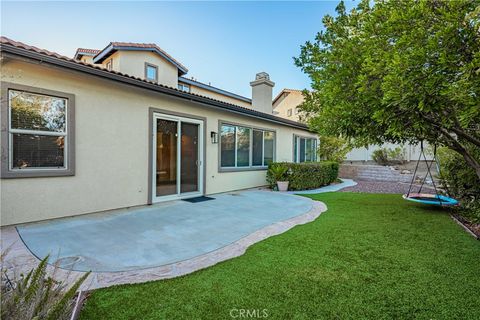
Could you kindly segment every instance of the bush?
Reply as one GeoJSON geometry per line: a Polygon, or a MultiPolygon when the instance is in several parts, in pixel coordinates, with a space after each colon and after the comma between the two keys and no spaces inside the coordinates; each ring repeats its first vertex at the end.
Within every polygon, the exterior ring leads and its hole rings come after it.
{"type": "Polygon", "coordinates": [[[404,160],[404,149],[400,147],[396,147],[395,149],[387,148],[382,148],[375,150],[372,154],[372,159],[377,163],[381,165],[387,165],[393,162],[403,162],[404,160]]]}
{"type": "Polygon", "coordinates": [[[288,175],[288,170],[289,168],[283,163],[274,163],[268,167],[268,169],[267,176],[271,177],[271,178],[274,184],[275,183],[279,181],[287,181],[288,175]]]}
{"type": "MultiPolygon", "coordinates": [[[[439,148],[437,151],[437,155],[440,167],[440,177],[443,188],[448,190],[449,194],[460,201],[461,208],[459,213],[472,222],[476,223],[480,223],[480,181],[473,168],[467,165],[462,156],[456,152],[446,148],[439,148]]],[[[480,158],[480,151],[473,148],[470,152],[480,158]]]]}
{"type": "Polygon", "coordinates": [[[272,175],[270,168],[279,165],[284,166],[288,169],[287,178],[289,182],[289,190],[305,190],[318,188],[329,184],[337,180],[339,167],[338,163],[333,161],[324,161],[320,162],[296,163],[289,163],[285,162],[279,163],[271,163],[267,172],[267,181],[271,188],[274,188],[276,181],[272,175]]]}
{"type": "Polygon", "coordinates": [[[351,147],[348,143],[348,141],[342,138],[335,137],[321,136],[320,139],[320,143],[318,152],[319,152],[320,159],[330,161],[343,162],[346,158],[347,153],[351,151],[351,147]]]}
{"type": "MultiPolygon", "coordinates": [[[[12,279],[8,275],[6,270],[2,268],[1,291],[1,319],[23,319],[27,320],[32,319],[50,319],[54,320],[63,319],[70,319],[73,310],[74,298],[79,287],[89,274],[87,273],[79,279],[67,290],[66,285],[60,281],[54,280],[53,276],[47,276],[47,266],[48,256],[39,263],[36,268],[31,270],[26,276],[22,274],[17,278],[15,274],[12,279]]],[[[2,253],[1,257],[2,263],[6,253],[2,253]]]]}

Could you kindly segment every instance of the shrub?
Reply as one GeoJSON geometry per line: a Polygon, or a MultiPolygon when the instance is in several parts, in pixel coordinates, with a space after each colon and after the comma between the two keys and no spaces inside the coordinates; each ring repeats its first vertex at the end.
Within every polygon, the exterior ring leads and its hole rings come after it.
{"type": "MultiPolygon", "coordinates": [[[[289,190],[304,190],[313,189],[327,185],[337,180],[339,167],[338,162],[328,161],[324,161],[320,162],[296,163],[289,163],[285,162],[281,163],[270,163],[269,168],[280,164],[286,167],[288,171],[287,179],[289,182],[289,190]]],[[[269,169],[267,172],[267,181],[272,189],[275,185],[276,181],[273,177],[269,169]]]]}
{"type": "Polygon", "coordinates": [[[372,154],[372,159],[377,163],[381,165],[387,165],[393,162],[403,162],[404,160],[404,149],[400,147],[396,147],[395,149],[387,148],[382,148],[375,150],[372,154]]]}
{"type": "MultiPolygon", "coordinates": [[[[47,266],[48,256],[39,263],[36,268],[31,270],[26,276],[22,274],[17,278],[15,274],[12,279],[8,275],[6,270],[2,268],[1,291],[1,319],[26,319],[50,319],[54,320],[61,319],[69,319],[73,310],[74,298],[79,287],[89,274],[87,273],[79,279],[67,290],[66,285],[60,281],[54,280],[53,276],[47,276],[47,266]]],[[[5,253],[1,253],[2,263],[5,253]]]]}
{"type": "Polygon", "coordinates": [[[274,163],[268,167],[268,170],[267,175],[271,177],[271,178],[274,182],[272,183],[275,183],[279,181],[287,181],[288,179],[288,170],[289,168],[283,163],[274,163]]]}
{"type": "MultiPolygon", "coordinates": [[[[444,147],[437,150],[437,155],[440,167],[440,177],[443,188],[448,190],[449,194],[460,201],[461,208],[459,213],[469,220],[476,223],[480,223],[480,180],[473,169],[465,163],[465,161],[461,155],[450,149],[444,147]]],[[[480,158],[480,151],[473,148],[470,152],[480,158]]]]}
{"type": "Polygon", "coordinates": [[[320,136],[320,143],[318,152],[319,152],[320,159],[330,161],[343,162],[346,158],[347,153],[351,151],[351,147],[348,142],[348,141],[342,138],[325,136],[320,136]]]}
{"type": "Polygon", "coordinates": [[[372,155],[372,159],[377,163],[381,165],[387,165],[388,163],[388,152],[386,148],[383,148],[373,151],[372,155]]]}

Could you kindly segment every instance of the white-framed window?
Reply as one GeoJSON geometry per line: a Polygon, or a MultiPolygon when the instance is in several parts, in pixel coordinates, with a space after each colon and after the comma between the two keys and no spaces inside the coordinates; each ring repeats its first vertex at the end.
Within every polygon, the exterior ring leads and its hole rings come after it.
{"type": "Polygon", "coordinates": [[[223,123],[220,126],[220,141],[219,146],[220,150],[220,168],[225,169],[235,169],[264,168],[270,163],[274,161],[275,155],[275,132],[271,130],[255,128],[246,126],[223,123]]]}
{"type": "Polygon", "coordinates": [[[8,161],[2,161],[1,172],[3,178],[74,175],[74,136],[73,123],[74,109],[74,95],[2,82],[2,97],[2,126],[8,128],[8,132],[2,140],[2,157],[8,161]]]}
{"type": "Polygon", "coordinates": [[[149,81],[156,82],[158,81],[158,67],[152,64],[146,63],[145,64],[145,79],[149,81]]]}
{"type": "Polygon", "coordinates": [[[190,85],[179,83],[178,84],[178,89],[182,91],[189,92],[190,92],[190,85]]]}
{"type": "Polygon", "coordinates": [[[303,137],[294,135],[294,162],[300,163],[305,162],[316,162],[318,158],[317,155],[317,150],[318,142],[316,138],[303,137]]]}
{"type": "Polygon", "coordinates": [[[295,109],[295,114],[299,114],[300,112],[299,108],[297,106],[295,109]]]}
{"type": "Polygon", "coordinates": [[[292,116],[292,109],[288,109],[287,112],[287,116],[290,117],[292,116]]]}
{"type": "Polygon", "coordinates": [[[106,65],[107,70],[112,70],[113,68],[113,59],[111,59],[107,61],[105,67],[106,65]]]}

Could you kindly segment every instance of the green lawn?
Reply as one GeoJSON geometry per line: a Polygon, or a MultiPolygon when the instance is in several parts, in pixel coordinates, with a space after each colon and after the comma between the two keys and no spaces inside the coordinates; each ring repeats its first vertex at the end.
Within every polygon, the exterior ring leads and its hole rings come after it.
{"type": "Polygon", "coordinates": [[[413,319],[478,319],[480,310],[480,243],[461,229],[444,211],[421,206],[403,200],[400,195],[359,194],[355,193],[327,193],[310,197],[325,202],[329,209],[313,222],[293,229],[281,235],[270,238],[249,248],[245,255],[184,277],[135,285],[125,285],[95,291],[88,300],[81,314],[81,319],[232,319],[230,312],[239,319],[239,309],[266,310],[269,319],[413,319]]]}

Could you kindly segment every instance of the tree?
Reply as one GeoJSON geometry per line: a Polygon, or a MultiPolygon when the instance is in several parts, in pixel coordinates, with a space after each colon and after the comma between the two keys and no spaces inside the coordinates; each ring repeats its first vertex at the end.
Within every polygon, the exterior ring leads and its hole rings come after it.
{"type": "Polygon", "coordinates": [[[458,0],[454,1],[418,0],[377,1],[372,7],[368,0],[364,0],[354,9],[347,13],[343,1],[336,7],[337,17],[327,15],[323,19],[325,30],[318,33],[314,42],[306,42],[295,62],[311,78],[313,91],[304,93],[305,99],[301,109],[308,114],[310,126],[321,134],[352,138],[359,144],[403,143],[407,142],[414,143],[423,140],[448,147],[462,155],[468,165],[472,167],[480,179],[480,160],[472,150],[480,149],[480,0],[458,0]]]}

